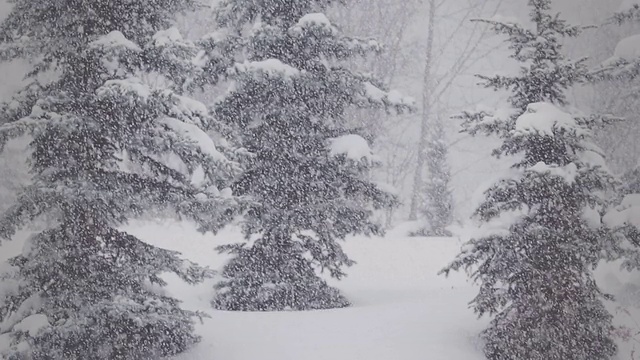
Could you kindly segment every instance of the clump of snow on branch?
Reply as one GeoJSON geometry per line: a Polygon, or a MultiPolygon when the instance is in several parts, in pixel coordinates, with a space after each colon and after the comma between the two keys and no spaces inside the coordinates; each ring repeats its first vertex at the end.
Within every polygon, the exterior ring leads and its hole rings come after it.
{"type": "Polygon", "coordinates": [[[614,51],[614,57],[623,59],[628,60],[634,60],[640,57],[640,34],[636,34],[625,38],[619,41],[614,51]]]}
{"type": "Polygon", "coordinates": [[[154,43],[157,46],[165,46],[170,45],[174,43],[183,41],[183,38],[179,31],[176,27],[172,27],[165,30],[158,31],[153,37],[154,43]]]}
{"type": "Polygon", "coordinates": [[[178,134],[187,139],[194,142],[203,153],[218,161],[226,161],[226,157],[218,151],[212,138],[196,125],[186,123],[173,118],[165,118],[159,121],[178,134]]]}
{"type": "Polygon", "coordinates": [[[105,35],[101,36],[89,44],[89,49],[100,54],[101,62],[104,67],[111,75],[120,77],[125,75],[124,69],[122,67],[120,61],[124,54],[129,53],[141,53],[142,49],[136,44],[128,39],[119,31],[113,31],[105,35]]]}
{"type": "Polygon", "coordinates": [[[514,114],[517,110],[510,108],[492,108],[482,104],[478,104],[475,109],[473,113],[481,114],[483,115],[481,120],[476,125],[494,125],[499,123],[503,123],[509,120],[514,114]]]}
{"type": "Polygon", "coordinates": [[[619,67],[623,69],[628,65],[636,61],[640,56],[640,34],[637,34],[626,37],[619,41],[615,48],[612,56],[601,63],[602,69],[613,68],[617,68],[619,67]]]}
{"type": "Polygon", "coordinates": [[[567,184],[571,184],[575,182],[576,177],[578,174],[578,169],[576,163],[570,163],[565,166],[560,166],[552,164],[550,165],[543,162],[538,162],[538,163],[526,170],[537,173],[549,175],[563,178],[567,184]]]}
{"type": "Polygon", "coordinates": [[[360,161],[364,160],[368,162],[373,162],[373,153],[367,141],[359,135],[350,134],[331,139],[330,144],[330,156],[337,156],[344,155],[348,159],[356,161],[360,161]]]}
{"type": "Polygon", "coordinates": [[[388,92],[381,89],[369,82],[363,82],[364,97],[373,103],[379,104],[383,104],[387,106],[394,106],[415,107],[416,101],[411,97],[402,95],[401,93],[395,90],[392,90],[388,92]]]}
{"type": "Polygon", "coordinates": [[[50,326],[49,320],[46,315],[42,314],[35,314],[27,317],[15,325],[14,324],[13,330],[16,331],[28,333],[32,337],[36,336],[44,329],[50,326]]]}
{"type": "Polygon", "coordinates": [[[281,76],[287,78],[298,76],[301,72],[297,69],[284,63],[277,59],[266,59],[268,60],[256,61],[246,61],[243,63],[238,63],[230,70],[231,74],[248,73],[259,74],[263,74],[267,76],[281,76]]]}
{"type": "Polygon", "coordinates": [[[592,167],[599,167],[603,170],[609,172],[609,169],[604,156],[604,152],[595,148],[591,149],[586,149],[578,154],[578,157],[581,162],[592,167]]]}
{"type": "Polygon", "coordinates": [[[576,122],[576,118],[552,104],[544,102],[529,104],[526,112],[517,119],[515,129],[516,133],[523,134],[534,134],[546,136],[554,136],[557,131],[567,130],[571,131],[574,130],[578,131],[580,128],[576,122]]]}
{"type": "Polygon", "coordinates": [[[597,229],[601,228],[603,224],[602,221],[602,217],[599,208],[593,208],[588,206],[583,209],[581,215],[581,219],[584,220],[588,227],[592,229],[597,229]]]}
{"type": "Polygon", "coordinates": [[[291,30],[296,33],[302,33],[305,29],[314,28],[320,28],[326,33],[330,35],[334,35],[338,34],[338,30],[323,13],[312,13],[306,15],[301,18],[298,22],[291,30]]]}
{"type": "Polygon", "coordinates": [[[105,49],[116,48],[124,48],[135,51],[141,51],[140,47],[131,41],[127,39],[120,31],[113,31],[100,37],[96,40],[90,43],[90,47],[95,48],[101,48],[105,49]]]}
{"type": "Polygon", "coordinates": [[[640,194],[628,194],[623,200],[620,205],[606,214],[603,218],[603,222],[608,226],[613,228],[628,225],[634,226],[640,229],[640,194]]]}
{"type": "Polygon", "coordinates": [[[116,95],[128,95],[135,94],[138,98],[147,99],[151,94],[151,89],[139,79],[134,77],[121,80],[107,80],[103,86],[96,90],[97,95],[101,97],[106,97],[116,95]]]}
{"type": "MultiPolygon", "coordinates": [[[[209,115],[209,112],[206,106],[201,102],[188,97],[169,92],[169,95],[174,99],[173,103],[174,103],[170,110],[169,115],[186,122],[192,123],[199,118],[199,120],[209,115]]],[[[198,123],[194,125],[202,126],[202,123],[198,123]]]]}
{"type": "Polygon", "coordinates": [[[34,310],[39,308],[42,304],[42,299],[40,295],[36,293],[21,303],[18,309],[17,309],[12,313],[4,318],[4,319],[0,324],[0,333],[6,333],[16,325],[29,316],[34,310]]]}

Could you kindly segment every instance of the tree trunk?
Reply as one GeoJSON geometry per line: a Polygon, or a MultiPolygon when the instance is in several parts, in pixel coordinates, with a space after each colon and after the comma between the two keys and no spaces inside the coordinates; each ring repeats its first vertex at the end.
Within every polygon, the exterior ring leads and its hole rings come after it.
{"type": "Polygon", "coordinates": [[[429,0],[429,5],[427,43],[423,81],[422,112],[420,128],[420,137],[418,147],[418,153],[412,192],[410,207],[409,220],[417,220],[418,212],[421,200],[421,194],[424,182],[423,175],[426,160],[427,150],[428,125],[431,107],[432,74],[433,60],[433,48],[435,24],[434,25],[436,8],[435,0],[429,0]]]}

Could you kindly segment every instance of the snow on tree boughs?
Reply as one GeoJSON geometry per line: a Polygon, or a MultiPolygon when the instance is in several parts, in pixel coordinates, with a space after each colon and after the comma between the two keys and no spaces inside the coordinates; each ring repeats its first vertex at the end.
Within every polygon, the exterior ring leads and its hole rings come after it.
{"type": "Polygon", "coordinates": [[[490,325],[482,334],[485,341],[485,354],[490,360],[542,359],[584,360],[610,359],[617,350],[612,335],[612,317],[602,303],[608,297],[601,292],[593,278],[592,269],[602,260],[617,256],[620,240],[615,231],[601,221],[607,205],[606,192],[615,190],[617,182],[606,166],[602,151],[594,145],[591,138],[593,129],[615,119],[605,116],[586,116],[568,111],[564,91],[574,84],[585,81],[587,73],[582,60],[570,61],[561,54],[560,38],[578,36],[579,28],[568,25],[557,16],[550,14],[550,0],[529,0],[530,18],[535,27],[531,31],[514,22],[485,21],[498,33],[508,36],[512,57],[521,64],[520,74],[513,76],[481,76],[486,87],[511,91],[510,109],[493,114],[486,112],[463,114],[464,130],[472,134],[482,133],[499,137],[503,142],[494,152],[494,156],[514,156],[511,172],[487,190],[484,201],[474,214],[487,226],[499,220],[505,226],[482,237],[470,240],[459,255],[443,272],[465,269],[481,289],[470,305],[476,313],[493,317],[490,325]]]}
{"type": "Polygon", "coordinates": [[[164,209],[195,220],[203,231],[216,231],[230,219],[237,202],[226,187],[240,168],[225,157],[205,132],[215,124],[206,107],[183,93],[200,70],[194,61],[199,51],[197,45],[185,40],[169,25],[172,17],[195,6],[190,0],[174,1],[134,2],[126,0],[85,2],[80,7],[63,0],[36,2],[17,0],[7,20],[0,25],[2,58],[11,59],[29,56],[38,59],[30,78],[33,82],[0,112],[0,150],[7,140],[25,134],[32,138],[29,154],[32,181],[19,196],[18,201],[0,219],[0,239],[10,240],[21,227],[46,215],[50,225],[27,241],[22,253],[0,266],[0,331],[1,357],[11,359],[154,359],[184,351],[199,339],[194,333],[193,318],[202,314],[180,309],[179,301],[159,291],[165,284],[160,275],[166,272],[174,273],[188,283],[197,283],[212,275],[212,271],[180,258],[179,254],[152,246],[118,229],[128,220],[152,209],[164,209]],[[44,84],[37,75],[50,69],[57,76],[44,84]]]}
{"type": "Polygon", "coordinates": [[[349,303],[337,290],[328,286],[318,272],[325,272],[338,279],[345,275],[343,268],[354,263],[343,251],[338,241],[353,233],[380,234],[383,228],[371,220],[373,210],[393,205],[396,198],[368,180],[366,174],[377,162],[357,129],[347,128],[343,114],[348,107],[369,107],[402,111],[411,108],[411,102],[396,92],[386,90],[374,77],[350,71],[342,60],[380,50],[380,45],[375,40],[345,37],[322,12],[332,1],[276,1],[228,0],[220,3],[216,16],[226,36],[217,40],[240,50],[239,62],[229,67],[228,74],[233,81],[232,87],[215,108],[217,118],[233,127],[241,145],[254,155],[234,188],[237,194],[250,196],[255,202],[246,210],[244,228],[247,242],[221,247],[221,251],[233,253],[233,257],[224,268],[213,304],[216,308],[232,310],[295,310],[345,307],[349,303]]]}

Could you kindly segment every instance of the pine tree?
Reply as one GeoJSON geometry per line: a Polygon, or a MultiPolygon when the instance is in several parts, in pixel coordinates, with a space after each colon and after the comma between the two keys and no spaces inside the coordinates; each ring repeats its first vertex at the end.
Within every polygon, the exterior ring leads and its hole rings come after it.
{"type": "Polygon", "coordinates": [[[173,272],[189,283],[198,283],[212,272],[180,258],[178,253],[154,247],[119,229],[122,224],[152,208],[167,209],[198,222],[203,230],[217,230],[229,217],[235,202],[226,191],[219,191],[237,167],[224,158],[204,131],[213,122],[205,106],[183,95],[197,69],[192,61],[198,50],[195,45],[182,39],[176,28],[168,28],[174,14],[194,8],[192,0],[131,1],[127,0],[91,1],[54,0],[43,2],[16,0],[10,15],[0,26],[1,59],[36,58],[30,84],[0,110],[0,151],[9,139],[26,134],[31,137],[29,158],[32,180],[12,207],[0,219],[0,239],[12,239],[18,229],[45,216],[53,223],[29,239],[21,253],[0,266],[0,343],[9,346],[0,350],[4,359],[153,359],[182,352],[198,340],[193,327],[193,317],[202,315],[181,309],[177,300],[163,293],[161,273],[173,272]]]}
{"type": "Polygon", "coordinates": [[[291,309],[295,310],[345,307],[349,302],[319,275],[317,271],[325,271],[338,280],[345,275],[343,268],[353,264],[337,242],[354,233],[381,234],[381,226],[371,220],[372,210],[392,205],[396,199],[368,180],[366,174],[375,162],[367,143],[357,129],[347,128],[343,115],[346,109],[368,107],[405,109],[409,106],[396,92],[386,92],[374,78],[348,70],[346,59],[380,50],[376,41],[343,36],[322,12],[332,1],[225,0],[218,7],[217,18],[226,36],[220,43],[235,42],[244,62],[238,63],[229,70],[233,83],[229,92],[216,106],[216,117],[237,129],[240,144],[254,155],[234,189],[235,194],[250,196],[254,202],[246,211],[244,227],[247,242],[221,247],[221,251],[232,253],[232,258],[222,271],[223,279],[216,287],[218,291],[212,305],[218,309],[259,311],[291,309]]]}
{"type": "Polygon", "coordinates": [[[520,63],[520,74],[513,76],[481,77],[488,88],[510,90],[511,114],[464,113],[465,130],[471,134],[484,133],[498,136],[503,142],[494,152],[495,156],[513,156],[516,160],[509,175],[487,190],[485,200],[476,211],[477,218],[486,223],[496,220],[509,223],[508,228],[470,241],[456,259],[443,272],[466,269],[481,289],[470,305],[478,315],[492,315],[492,321],[482,334],[485,344],[485,355],[492,360],[591,360],[611,358],[617,350],[612,337],[612,318],[603,305],[604,295],[594,281],[592,270],[615,243],[613,231],[601,223],[601,215],[606,204],[603,193],[615,186],[615,180],[607,169],[601,152],[591,141],[592,129],[613,119],[601,116],[586,116],[568,113],[564,90],[576,83],[584,81],[587,73],[583,60],[571,61],[562,56],[560,39],[578,36],[580,28],[568,25],[556,15],[550,15],[551,0],[529,0],[530,20],[536,27],[530,30],[518,24],[486,21],[497,33],[506,35],[515,60],[520,63]]]}

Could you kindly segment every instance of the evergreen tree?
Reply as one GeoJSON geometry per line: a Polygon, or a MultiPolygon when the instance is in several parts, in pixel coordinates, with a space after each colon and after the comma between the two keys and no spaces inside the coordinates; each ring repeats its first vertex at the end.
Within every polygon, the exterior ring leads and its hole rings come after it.
{"type": "Polygon", "coordinates": [[[189,283],[200,282],[212,272],[180,258],[178,253],[154,247],[119,229],[127,220],[153,208],[168,209],[197,221],[203,230],[215,230],[226,221],[235,202],[219,190],[237,168],[223,157],[203,130],[213,122],[205,106],[181,94],[189,85],[190,73],[199,73],[192,60],[199,49],[183,39],[175,28],[167,29],[174,14],[194,8],[192,0],[131,1],[127,0],[91,1],[54,0],[42,2],[15,0],[9,17],[0,25],[1,59],[36,58],[30,84],[0,110],[0,150],[11,137],[31,135],[29,158],[32,180],[15,203],[0,219],[0,238],[12,239],[20,227],[46,216],[53,224],[29,239],[21,253],[0,266],[0,343],[9,346],[0,350],[3,359],[153,359],[181,352],[199,339],[193,332],[192,318],[201,314],[180,309],[179,301],[163,293],[161,273],[173,272],[189,283]],[[44,72],[53,80],[42,82],[44,72]]]}
{"type": "Polygon", "coordinates": [[[367,143],[358,131],[347,126],[343,114],[349,107],[408,108],[407,104],[396,92],[386,92],[374,78],[349,70],[345,60],[380,49],[376,41],[346,37],[321,13],[333,0],[262,0],[225,0],[218,7],[217,20],[226,35],[219,43],[235,42],[243,59],[229,70],[233,81],[231,89],[216,106],[216,117],[236,129],[240,143],[254,156],[234,188],[235,193],[251,197],[254,201],[245,214],[244,232],[248,242],[221,247],[221,251],[232,253],[232,260],[224,267],[213,305],[218,309],[245,310],[319,309],[348,306],[348,301],[318,275],[318,271],[328,271],[329,275],[338,279],[344,276],[343,267],[353,264],[337,242],[352,233],[381,234],[381,226],[371,220],[372,210],[393,204],[396,199],[367,179],[366,174],[375,162],[367,143]]]}
{"type": "Polygon", "coordinates": [[[486,21],[497,33],[507,35],[513,59],[520,63],[520,74],[513,76],[481,77],[489,88],[510,90],[510,115],[498,115],[464,113],[465,130],[471,134],[484,133],[498,136],[503,142],[494,152],[495,156],[515,156],[516,161],[509,175],[487,190],[485,200],[475,212],[480,220],[487,223],[493,220],[510,223],[508,228],[470,241],[456,259],[443,272],[465,269],[481,288],[471,304],[477,314],[493,316],[490,325],[482,334],[485,344],[485,355],[492,360],[591,360],[611,358],[617,350],[612,337],[611,316],[602,304],[606,296],[600,291],[593,278],[592,270],[615,244],[616,236],[600,221],[605,205],[604,193],[617,183],[607,170],[601,151],[590,141],[593,128],[612,119],[600,116],[569,115],[566,109],[565,89],[584,80],[587,73],[582,60],[570,61],[561,54],[560,39],[576,37],[581,30],[550,14],[551,0],[529,0],[530,18],[536,28],[530,30],[518,24],[486,21]]]}
{"type": "Polygon", "coordinates": [[[420,235],[435,236],[452,236],[447,228],[451,223],[453,218],[452,197],[450,186],[450,171],[448,163],[448,146],[443,125],[438,120],[432,126],[430,130],[430,134],[426,148],[426,163],[428,171],[428,177],[424,184],[423,197],[422,212],[426,222],[425,227],[420,230],[420,235]]]}

